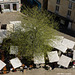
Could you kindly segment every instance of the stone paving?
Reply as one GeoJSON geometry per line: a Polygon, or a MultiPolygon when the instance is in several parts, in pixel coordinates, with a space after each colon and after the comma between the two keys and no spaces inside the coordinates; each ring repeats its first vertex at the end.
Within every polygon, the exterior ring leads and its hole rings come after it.
{"type": "Polygon", "coordinates": [[[8,13],[4,13],[0,14],[0,20],[1,24],[9,24],[10,21],[16,21],[21,19],[22,18],[21,15],[23,15],[19,12],[6,12],[8,13]]]}
{"type": "Polygon", "coordinates": [[[19,71],[18,72],[14,72],[6,74],[3,75],[75,75],[75,69],[67,69],[55,68],[56,69],[49,71],[51,70],[46,70],[42,68],[38,69],[36,69],[28,70],[23,73],[19,71]]]}

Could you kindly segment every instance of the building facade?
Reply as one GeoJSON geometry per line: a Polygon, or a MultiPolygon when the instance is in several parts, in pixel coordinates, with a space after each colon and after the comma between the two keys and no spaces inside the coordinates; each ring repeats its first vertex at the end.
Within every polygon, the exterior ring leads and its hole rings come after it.
{"type": "Polygon", "coordinates": [[[48,0],[37,0],[41,3],[41,7],[44,9],[47,9],[48,7],[48,0]]]}
{"type": "Polygon", "coordinates": [[[43,8],[46,8],[47,6],[47,10],[53,13],[58,15],[59,17],[60,15],[61,21],[60,19],[60,23],[67,26],[67,28],[71,29],[75,31],[75,0],[39,0],[43,8]],[[46,3],[45,4],[45,2],[46,2],[46,3]]]}
{"type": "Polygon", "coordinates": [[[21,4],[21,0],[0,0],[0,12],[9,12],[20,11],[21,4]]]}
{"type": "Polygon", "coordinates": [[[67,25],[68,28],[74,30],[75,32],[75,0],[48,0],[48,9],[46,10],[48,10],[59,15],[61,18],[60,22],[62,23],[60,24],[64,24],[67,25]]]}

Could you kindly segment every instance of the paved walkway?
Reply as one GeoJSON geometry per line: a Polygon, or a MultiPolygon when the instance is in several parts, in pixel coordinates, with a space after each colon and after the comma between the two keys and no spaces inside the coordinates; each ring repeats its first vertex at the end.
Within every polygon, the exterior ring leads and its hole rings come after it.
{"type": "Polygon", "coordinates": [[[36,69],[28,70],[24,73],[17,71],[19,72],[14,72],[6,74],[3,75],[75,75],[75,69],[66,69],[56,68],[53,70],[52,71],[43,69],[44,68],[39,68],[41,69],[36,69]]]}
{"type": "Polygon", "coordinates": [[[9,24],[10,21],[16,21],[22,18],[21,15],[21,13],[19,12],[6,12],[8,13],[4,13],[0,14],[0,20],[1,24],[9,24]]]}

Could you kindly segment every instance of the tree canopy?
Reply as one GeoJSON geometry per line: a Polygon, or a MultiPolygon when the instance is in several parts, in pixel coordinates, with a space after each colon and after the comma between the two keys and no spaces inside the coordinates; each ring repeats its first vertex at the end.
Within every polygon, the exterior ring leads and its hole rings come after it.
{"type": "Polygon", "coordinates": [[[23,19],[21,19],[22,22],[21,27],[23,28],[19,28],[19,29],[15,31],[10,34],[9,38],[12,40],[11,45],[18,46],[18,55],[21,56],[27,57],[31,59],[33,57],[34,53],[41,53],[39,52],[46,54],[47,51],[51,51],[52,49],[53,48],[49,46],[48,43],[49,42],[48,39],[53,39],[56,34],[56,32],[54,28],[57,28],[58,23],[54,21],[54,16],[50,14],[46,11],[40,10],[42,11],[37,10],[37,7],[35,8],[30,9],[32,8],[26,8],[21,12],[25,15],[22,15],[23,19]]]}

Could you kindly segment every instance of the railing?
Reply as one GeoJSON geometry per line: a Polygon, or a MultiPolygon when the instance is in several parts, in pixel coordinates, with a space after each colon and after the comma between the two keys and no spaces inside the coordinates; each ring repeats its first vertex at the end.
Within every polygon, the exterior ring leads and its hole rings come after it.
{"type": "Polygon", "coordinates": [[[59,11],[55,10],[55,13],[58,14],[59,14],[59,11]]]}

